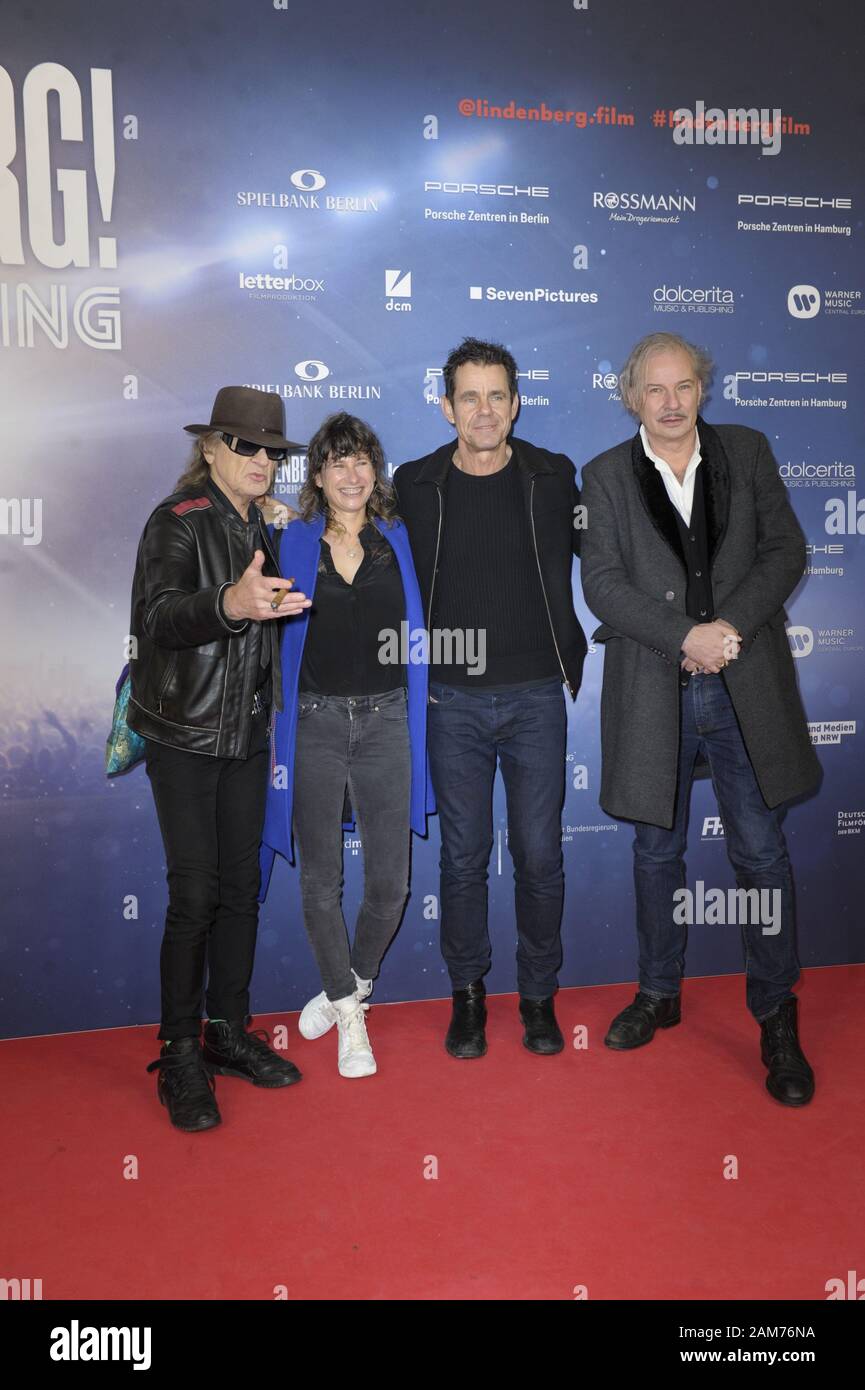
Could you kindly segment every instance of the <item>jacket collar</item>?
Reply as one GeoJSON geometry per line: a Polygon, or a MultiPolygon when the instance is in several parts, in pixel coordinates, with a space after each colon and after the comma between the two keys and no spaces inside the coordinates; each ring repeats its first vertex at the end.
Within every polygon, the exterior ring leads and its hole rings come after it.
{"type": "MultiPolygon", "coordinates": [[[[702,478],[709,556],[713,560],[725,535],[729,512],[729,466],[720,436],[699,416],[697,426],[700,441],[702,478]]],[[[632,465],[646,511],[655,528],[680,560],[685,563],[677,522],[660,473],[647,456],[638,430],[632,441],[632,465]]]]}
{"type": "MultiPolygon", "coordinates": [[[[452,460],[455,446],[452,440],[427,457],[414,480],[415,483],[434,483],[441,487],[445,482],[449,472],[453,466],[452,460]]],[[[518,469],[524,476],[529,477],[539,474],[553,473],[554,469],[546,461],[539,450],[527,441],[512,436],[509,441],[518,469]]]]}
{"type": "Polygon", "coordinates": [[[204,485],[204,492],[219,509],[225,515],[244,528],[254,525],[261,529],[261,519],[259,510],[255,502],[251,501],[249,507],[248,518],[245,520],[223,491],[208,477],[204,485]]]}
{"type": "Polygon", "coordinates": [[[277,552],[260,511],[255,502],[250,502],[248,520],[244,519],[220,488],[209,477],[204,485],[204,491],[230,525],[242,530],[248,538],[251,534],[253,548],[262,548],[274,573],[279,574],[280,570],[277,552]]]}

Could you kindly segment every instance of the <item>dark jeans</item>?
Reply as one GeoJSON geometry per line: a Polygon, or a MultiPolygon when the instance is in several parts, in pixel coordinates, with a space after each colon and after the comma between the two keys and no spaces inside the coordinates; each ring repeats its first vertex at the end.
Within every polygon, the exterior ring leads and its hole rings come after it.
{"type": "Polygon", "coordinates": [[[170,1040],[199,1035],[205,969],[208,973],[206,1008],[208,1017],[240,1021],[249,1014],[249,993],[258,924],[259,856],[269,765],[268,712],[254,715],[247,759],[217,758],[190,752],[147,740],[146,762],[165,848],[169,901],[161,952],[162,1023],[158,1037],[170,1040]]]}
{"type": "MultiPolygon", "coordinates": [[[[754,921],[752,911],[738,911],[745,954],[747,1006],[760,1022],[789,998],[800,973],[795,942],[792,874],[781,823],[783,811],[768,809],[760,792],[723,678],[719,675],[694,675],[681,693],[681,731],[675,823],[670,830],[637,822],[634,842],[640,989],[655,998],[676,996],[684,968],[687,924],[674,921],[674,894],[686,885],[684,858],[691,787],[697,753],[702,749],[708,763],[724,829],[727,850],[740,889],[767,889],[766,902],[780,903],[778,923],[771,924],[771,934],[764,933],[764,920],[754,921]]],[[[730,926],[717,925],[712,930],[730,930],[730,926]]]]}
{"type": "Polygon", "coordinates": [[[497,694],[431,682],[428,715],[428,748],[441,831],[441,947],[455,991],[486,975],[492,961],[488,924],[488,864],[493,843],[492,800],[496,767],[500,765],[506,793],[509,851],[514,865],[518,992],[533,998],[549,997],[557,990],[557,972],[562,960],[561,921],[564,888],[561,835],[566,746],[566,716],[562,684],[557,680],[538,687],[497,694]]]}
{"type": "Polygon", "coordinates": [[[352,967],[360,978],[372,979],[378,976],[381,960],[399,925],[408,895],[411,764],[405,687],[376,696],[354,697],[302,693],[299,697],[295,758],[293,826],[299,857],[304,922],[329,1000],[347,998],[356,988],[352,967]],[[342,909],[343,871],[343,804],[347,788],[363,848],[364,893],[351,950],[342,909]]]}

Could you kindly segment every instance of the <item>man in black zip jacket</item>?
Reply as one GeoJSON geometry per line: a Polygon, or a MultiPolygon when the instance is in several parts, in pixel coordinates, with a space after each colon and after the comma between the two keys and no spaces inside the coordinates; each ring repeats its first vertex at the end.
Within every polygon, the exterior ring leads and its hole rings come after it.
{"type": "Polygon", "coordinates": [[[563,889],[561,827],[566,749],[566,717],[563,682],[575,700],[587,645],[574,611],[571,584],[573,554],[578,553],[581,518],[574,466],[565,455],[552,453],[510,436],[519,405],[516,360],[503,346],[469,338],[451,353],[444,368],[443,412],[458,437],[431,455],[402,465],[394,476],[400,512],[408,528],[430,636],[429,757],[440,820],[441,844],[441,945],[452,983],[454,1012],[444,1045],[454,1058],[480,1057],[486,1052],[484,976],[492,964],[488,924],[488,865],[493,842],[492,793],[497,764],[501,769],[507,797],[508,845],[514,863],[518,985],[526,1048],[543,1055],[561,1051],[564,1043],[552,1009],[561,952],[563,889]]]}

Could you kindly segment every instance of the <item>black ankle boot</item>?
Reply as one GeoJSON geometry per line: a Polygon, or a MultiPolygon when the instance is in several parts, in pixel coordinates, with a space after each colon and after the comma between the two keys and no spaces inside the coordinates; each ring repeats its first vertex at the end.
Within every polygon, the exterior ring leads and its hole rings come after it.
{"type": "Polygon", "coordinates": [[[538,999],[520,996],[519,1011],[525,1027],[522,1044],[529,1050],[540,1055],[548,1055],[559,1053],[564,1047],[564,1039],[555,1018],[552,996],[538,999]]]}
{"type": "Polygon", "coordinates": [[[656,1029],[672,1028],[681,1021],[680,996],[657,999],[638,991],[633,1002],[614,1018],[604,1040],[605,1045],[615,1050],[628,1050],[644,1045],[652,1040],[656,1029]]]}
{"type": "Polygon", "coordinates": [[[781,1103],[792,1106],[806,1105],[812,1099],[815,1087],[814,1074],[802,1051],[798,1037],[797,1014],[798,1000],[794,997],[783,1002],[777,1011],[761,1023],[761,1056],[764,1065],[769,1069],[765,1084],[771,1095],[781,1103]]]}
{"type": "Polygon", "coordinates": [[[261,1087],[272,1088],[287,1086],[302,1079],[300,1071],[287,1059],[280,1057],[269,1045],[269,1033],[265,1030],[247,1031],[246,1025],[252,1020],[248,1018],[244,1020],[208,1022],[205,1027],[203,1056],[209,1067],[218,1074],[244,1078],[261,1087]]]}
{"type": "Polygon", "coordinates": [[[171,1042],[170,1046],[163,1046],[160,1057],[146,1067],[148,1072],[158,1070],[158,1093],[161,1104],[167,1107],[171,1123],[179,1129],[190,1132],[202,1131],[220,1125],[221,1118],[215,1097],[215,1084],[210,1070],[203,1059],[200,1041],[197,1037],[184,1037],[171,1042]]]}
{"type": "Polygon", "coordinates": [[[487,1015],[485,1000],[485,987],[481,979],[464,988],[453,992],[453,1009],[451,1022],[445,1040],[445,1046],[450,1055],[461,1059],[481,1057],[487,1052],[485,1026],[487,1015]]]}

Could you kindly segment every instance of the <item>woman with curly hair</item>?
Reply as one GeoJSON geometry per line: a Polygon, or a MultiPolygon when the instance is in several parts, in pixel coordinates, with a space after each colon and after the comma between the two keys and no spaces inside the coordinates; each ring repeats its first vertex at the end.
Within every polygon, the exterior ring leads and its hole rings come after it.
{"type": "Polygon", "coordinates": [[[433,810],[426,755],[427,666],[421,641],[418,660],[409,659],[407,635],[424,631],[421,601],[405,527],[398,518],[379,439],[363,421],[342,412],[325,420],[308,447],[308,476],[300,495],[300,515],[281,533],[280,566],[313,605],[286,621],[282,642],[283,710],[276,715],[272,771],[263,838],[263,882],[266,888],[276,851],[293,861],[293,839],[298,848],[304,922],[322,977],[323,991],[305,1006],[299,1024],[303,1037],[316,1038],[338,1025],[338,1072],[354,1079],[377,1071],[365,1022],[365,1003],[385,952],[398,927],[408,895],[410,831],[426,834],[426,815],[433,810]],[[348,798],[363,842],[364,893],[351,945],[342,910],[343,830],[348,798]]]}

